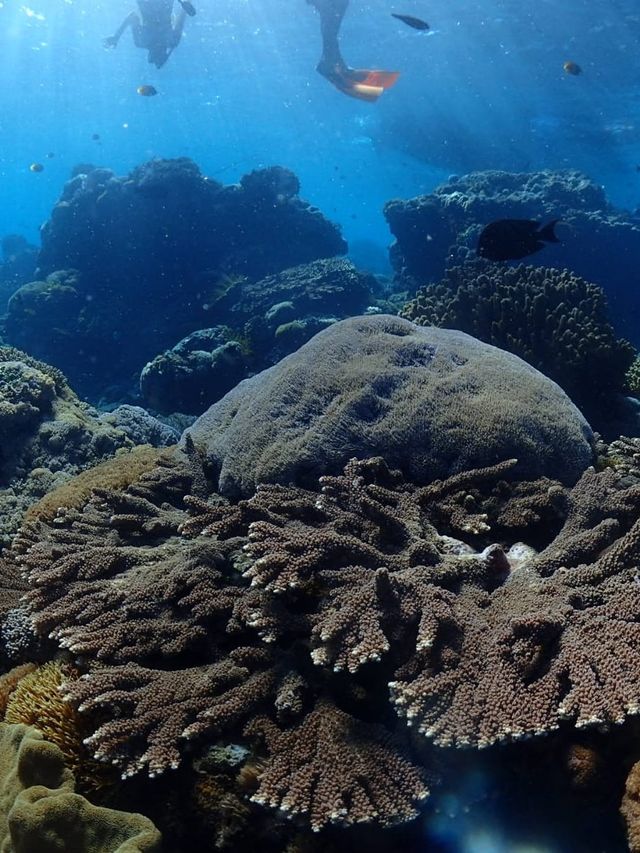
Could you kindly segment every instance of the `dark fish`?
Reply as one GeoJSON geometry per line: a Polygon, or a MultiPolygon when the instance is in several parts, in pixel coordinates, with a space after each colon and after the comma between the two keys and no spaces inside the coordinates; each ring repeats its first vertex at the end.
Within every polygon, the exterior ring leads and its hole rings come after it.
{"type": "Polygon", "coordinates": [[[420,31],[424,31],[429,30],[429,24],[425,21],[416,17],[401,14],[391,13],[393,17],[401,21],[410,27],[420,31]]]}
{"type": "Polygon", "coordinates": [[[479,237],[477,248],[477,253],[482,257],[494,261],[513,260],[522,258],[532,254],[543,248],[546,242],[560,242],[554,232],[554,227],[559,219],[554,220],[543,226],[537,221],[521,219],[503,219],[492,222],[483,229],[479,237]]]}
{"type": "Polygon", "coordinates": [[[46,156],[48,160],[49,159],[53,159],[55,157],[55,153],[53,152],[48,152],[46,156]]]}
{"type": "Polygon", "coordinates": [[[178,0],[182,8],[188,16],[196,16],[196,10],[192,3],[187,0],[178,0]]]}
{"type": "Polygon", "coordinates": [[[136,91],[140,95],[145,97],[149,97],[154,96],[158,94],[157,89],[151,85],[146,84],[138,87],[136,91]]]}
{"type": "Polygon", "coordinates": [[[100,139],[100,134],[97,133],[93,133],[91,139],[94,141],[99,141],[100,139]]]}
{"type": "Polygon", "coordinates": [[[640,164],[636,164],[635,170],[637,171],[635,172],[640,172],[640,164]]]}
{"type": "Polygon", "coordinates": [[[30,171],[34,173],[39,173],[43,171],[44,171],[44,165],[40,163],[36,162],[32,163],[29,167],[30,171]]]}
{"type": "Polygon", "coordinates": [[[563,70],[568,74],[576,76],[582,74],[582,68],[578,64],[570,60],[563,63],[563,70]]]}

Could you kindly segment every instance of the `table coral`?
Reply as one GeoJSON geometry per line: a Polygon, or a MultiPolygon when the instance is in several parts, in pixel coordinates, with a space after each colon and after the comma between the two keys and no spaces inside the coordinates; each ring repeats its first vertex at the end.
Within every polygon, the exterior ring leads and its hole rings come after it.
{"type": "Polygon", "coordinates": [[[373,821],[386,825],[412,817],[428,793],[429,744],[481,746],[547,733],[563,725],[586,726],[617,723],[640,711],[640,585],[637,580],[640,486],[626,484],[614,470],[587,471],[571,491],[545,480],[519,482],[512,461],[416,487],[378,459],[350,462],[342,475],[321,477],[320,490],[264,485],[250,498],[232,504],[208,493],[192,447],[191,455],[173,457],[123,491],[100,490],[83,507],[60,514],[53,525],[40,521],[23,527],[13,552],[29,579],[28,599],[37,631],[50,634],[77,656],[84,675],[65,684],[65,695],[94,726],[87,742],[97,757],[116,762],[125,776],[147,770],[153,776],[180,763],[185,747],[198,748],[220,735],[242,737],[265,755],[256,800],[307,818],[313,828],[373,821]],[[564,519],[560,530],[538,524],[539,553],[518,544],[522,527],[505,525],[504,518],[544,518],[552,510],[564,519]],[[418,763],[407,727],[394,717],[393,710],[427,740],[418,763]],[[359,786],[357,766],[374,780],[366,796],[359,786]],[[381,763],[387,769],[386,782],[370,768],[381,763]],[[500,530],[504,548],[491,539],[500,530]]]}

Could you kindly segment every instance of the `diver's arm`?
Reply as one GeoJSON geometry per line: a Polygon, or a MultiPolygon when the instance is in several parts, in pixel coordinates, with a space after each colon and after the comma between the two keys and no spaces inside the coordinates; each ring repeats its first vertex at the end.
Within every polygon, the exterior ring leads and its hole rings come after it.
{"type": "Polygon", "coordinates": [[[104,42],[105,47],[116,47],[125,30],[129,27],[139,26],[139,20],[136,13],[132,11],[124,20],[113,35],[105,39],[104,42]]]}

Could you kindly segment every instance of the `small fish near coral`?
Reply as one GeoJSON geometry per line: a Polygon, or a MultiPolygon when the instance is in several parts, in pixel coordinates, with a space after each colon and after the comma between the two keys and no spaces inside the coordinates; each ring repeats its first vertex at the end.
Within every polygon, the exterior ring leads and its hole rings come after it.
{"type": "Polygon", "coordinates": [[[419,31],[426,31],[430,29],[429,24],[425,21],[419,18],[413,16],[394,13],[391,13],[392,17],[396,18],[410,27],[419,31]]]}
{"type": "Polygon", "coordinates": [[[582,74],[582,69],[580,65],[573,61],[569,60],[563,63],[563,69],[565,73],[573,76],[577,76],[582,74]]]}
{"type": "Polygon", "coordinates": [[[158,93],[157,89],[152,85],[146,84],[138,87],[136,91],[140,96],[147,97],[151,97],[157,95],[158,93]]]}
{"type": "Polygon", "coordinates": [[[486,226],[480,234],[477,246],[477,255],[492,261],[515,260],[520,259],[535,253],[544,247],[545,243],[551,242],[556,243],[560,242],[554,232],[554,228],[559,219],[554,220],[543,226],[538,221],[522,219],[501,219],[493,222],[486,226]]]}
{"type": "Polygon", "coordinates": [[[44,166],[43,164],[38,162],[34,162],[29,166],[29,170],[33,173],[39,173],[44,171],[44,166]]]}

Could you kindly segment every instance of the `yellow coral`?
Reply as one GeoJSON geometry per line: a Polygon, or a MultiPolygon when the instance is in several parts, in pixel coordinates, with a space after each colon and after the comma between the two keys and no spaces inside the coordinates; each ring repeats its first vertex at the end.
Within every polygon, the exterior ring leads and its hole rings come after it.
{"type": "Polygon", "coordinates": [[[82,742],[82,720],[75,708],[63,700],[60,690],[63,682],[74,673],[56,662],[49,662],[37,668],[21,679],[8,700],[4,720],[8,723],[20,723],[37,728],[47,740],[57,745],[64,755],[67,765],[76,772],[79,767],[84,748],[82,742]]]}
{"type": "Polygon", "coordinates": [[[37,665],[33,663],[27,663],[15,667],[0,676],[0,716],[4,717],[9,699],[19,683],[23,678],[37,669],[37,665]]]}
{"type": "Polygon", "coordinates": [[[171,448],[158,449],[148,445],[141,445],[129,450],[121,450],[114,457],[87,470],[47,494],[27,510],[25,517],[26,522],[38,519],[49,522],[54,519],[60,507],[79,507],[84,505],[96,487],[121,490],[138,481],[140,477],[155,467],[159,460],[169,455],[171,448]]]}

